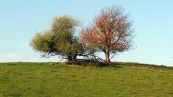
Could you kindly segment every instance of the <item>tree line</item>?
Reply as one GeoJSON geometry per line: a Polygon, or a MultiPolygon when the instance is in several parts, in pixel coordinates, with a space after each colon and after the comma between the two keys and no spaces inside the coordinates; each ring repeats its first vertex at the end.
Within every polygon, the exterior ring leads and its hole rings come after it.
{"type": "Polygon", "coordinates": [[[44,57],[46,57],[58,55],[62,56],[62,58],[67,59],[68,62],[73,62],[78,61],[78,57],[85,59],[90,59],[100,61],[100,59],[108,65],[110,64],[110,55],[113,54],[115,55],[116,53],[121,52],[127,51],[132,46],[133,32],[132,25],[133,27],[131,20],[130,22],[129,17],[124,11],[121,7],[113,6],[114,7],[109,7],[103,8],[100,12],[100,14],[95,17],[92,24],[86,27],[82,28],[82,29],[79,34],[80,35],[76,35],[76,28],[80,26],[78,20],[66,15],[64,16],[57,17],[54,19],[50,29],[43,32],[37,33],[33,38],[31,42],[31,45],[33,49],[42,53],[44,57]],[[95,53],[98,52],[103,52],[105,55],[105,59],[103,60],[98,56],[95,53]]]}

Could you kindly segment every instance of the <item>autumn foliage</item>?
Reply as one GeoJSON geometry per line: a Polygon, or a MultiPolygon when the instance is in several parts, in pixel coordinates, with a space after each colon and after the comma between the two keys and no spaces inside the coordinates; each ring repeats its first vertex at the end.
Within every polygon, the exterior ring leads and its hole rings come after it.
{"type": "Polygon", "coordinates": [[[100,57],[95,55],[96,52],[104,52],[105,56],[105,60],[104,60],[108,65],[110,62],[110,57],[113,53],[114,56],[117,52],[122,52],[127,50],[131,47],[132,35],[133,30],[132,27],[132,23],[133,22],[129,21],[128,15],[124,13],[124,10],[120,7],[109,7],[102,9],[99,15],[94,19],[93,24],[85,28],[83,28],[79,36],[79,37],[75,35],[76,28],[79,24],[76,20],[68,16],[64,16],[58,17],[55,18],[50,29],[46,31],[41,33],[37,33],[33,38],[31,42],[31,46],[37,51],[41,52],[46,56],[50,56],[59,55],[66,59],[70,62],[79,61],[77,58],[82,56],[82,58],[87,58],[90,60],[99,61],[104,62],[103,61],[100,57]]]}
{"type": "Polygon", "coordinates": [[[110,7],[102,10],[101,9],[101,13],[94,19],[94,23],[90,26],[86,28],[83,29],[80,36],[81,41],[87,46],[97,50],[97,51],[101,51],[105,53],[105,60],[109,65],[110,61],[110,54],[113,53],[121,52],[125,51],[129,49],[131,45],[132,33],[132,25],[131,21],[128,20],[128,15],[126,14],[124,14],[124,12],[121,7],[110,7]]]}

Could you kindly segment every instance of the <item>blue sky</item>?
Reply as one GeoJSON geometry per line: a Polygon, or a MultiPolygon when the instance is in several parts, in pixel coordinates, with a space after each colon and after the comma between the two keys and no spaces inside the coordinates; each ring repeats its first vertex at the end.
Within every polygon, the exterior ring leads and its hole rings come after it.
{"type": "Polygon", "coordinates": [[[134,47],[129,51],[119,54],[112,60],[116,61],[135,62],[156,64],[160,65],[164,65],[173,66],[173,23],[173,5],[172,7],[173,1],[171,0],[1,0],[0,3],[0,62],[28,61],[57,61],[61,60],[57,57],[53,57],[48,59],[46,58],[41,58],[39,52],[35,52],[29,45],[30,40],[34,36],[36,32],[40,32],[49,29],[53,18],[56,16],[69,15],[81,21],[81,24],[84,26],[92,23],[92,19],[98,14],[100,10],[106,6],[120,5],[124,8],[126,12],[130,14],[130,19],[134,21],[135,38],[134,39],[134,47]]]}

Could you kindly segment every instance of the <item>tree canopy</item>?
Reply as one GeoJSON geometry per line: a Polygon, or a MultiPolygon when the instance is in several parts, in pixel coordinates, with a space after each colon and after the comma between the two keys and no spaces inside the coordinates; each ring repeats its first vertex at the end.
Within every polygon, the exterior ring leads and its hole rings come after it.
{"type": "Polygon", "coordinates": [[[80,53],[82,49],[82,47],[81,43],[79,43],[78,39],[75,35],[75,31],[77,26],[78,26],[78,22],[74,19],[68,16],[63,16],[59,17],[56,17],[53,22],[50,30],[44,32],[38,33],[34,36],[31,42],[31,46],[37,51],[44,53],[44,56],[60,55],[64,58],[68,59],[68,61],[72,61],[76,59],[78,53],[80,53]]]}
{"type": "Polygon", "coordinates": [[[98,56],[94,56],[96,52],[103,52],[105,55],[105,61],[108,65],[110,62],[110,56],[111,54],[115,54],[118,52],[123,52],[129,50],[129,49],[132,45],[132,33],[133,31],[132,26],[133,26],[131,21],[130,21],[128,16],[121,7],[114,6],[112,7],[107,7],[101,10],[100,14],[93,20],[93,24],[89,26],[82,29],[80,34],[79,37],[75,36],[76,27],[80,24],[74,19],[69,16],[65,16],[57,17],[54,19],[50,29],[40,33],[37,33],[33,38],[31,42],[31,46],[37,51],[44,53],[44,56],[47,56],[60,55],[64,58],[69,60],[67,61],[76,61],[78,55],[79,56],[83,56],[84,59],[86,57],[92,59],[94,58],[94,60],[99,58],[98,56]]]}
{"type": "Polygon", "coordinates": [[[132,24],[130,20],[129,22],[128,16],[129,15],[125,14],[121,7],[108,7],[101,10],[101,11],[99,15],[94,19],[94,23],[90,26],[83,29],[80,36],[81,41],[87,46],[97,50],[97,51],[101,51],[105,53],[105,60],[109,65],[110,61],[110,53],[114,53],[121,52],[125,51],[129,49],[131,45],[132,33],[133,29],[132,28],[132,24]]]}

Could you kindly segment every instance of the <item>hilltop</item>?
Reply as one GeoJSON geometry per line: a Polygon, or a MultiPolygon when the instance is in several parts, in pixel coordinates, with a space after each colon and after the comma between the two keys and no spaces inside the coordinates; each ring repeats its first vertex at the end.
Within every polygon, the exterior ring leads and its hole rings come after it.
{"type": "Polygon", "coordinates": [[[158,66],[146,64],[134,63],[125,63],[121,62],[111,63],[114,65],[107,67],[88,66],[76,65],[67,65],[63,63],[40,63],[20,62],[15,63],[0,63],[0,97],[173,97],[173,68],[164,66],[158,66]]]}

